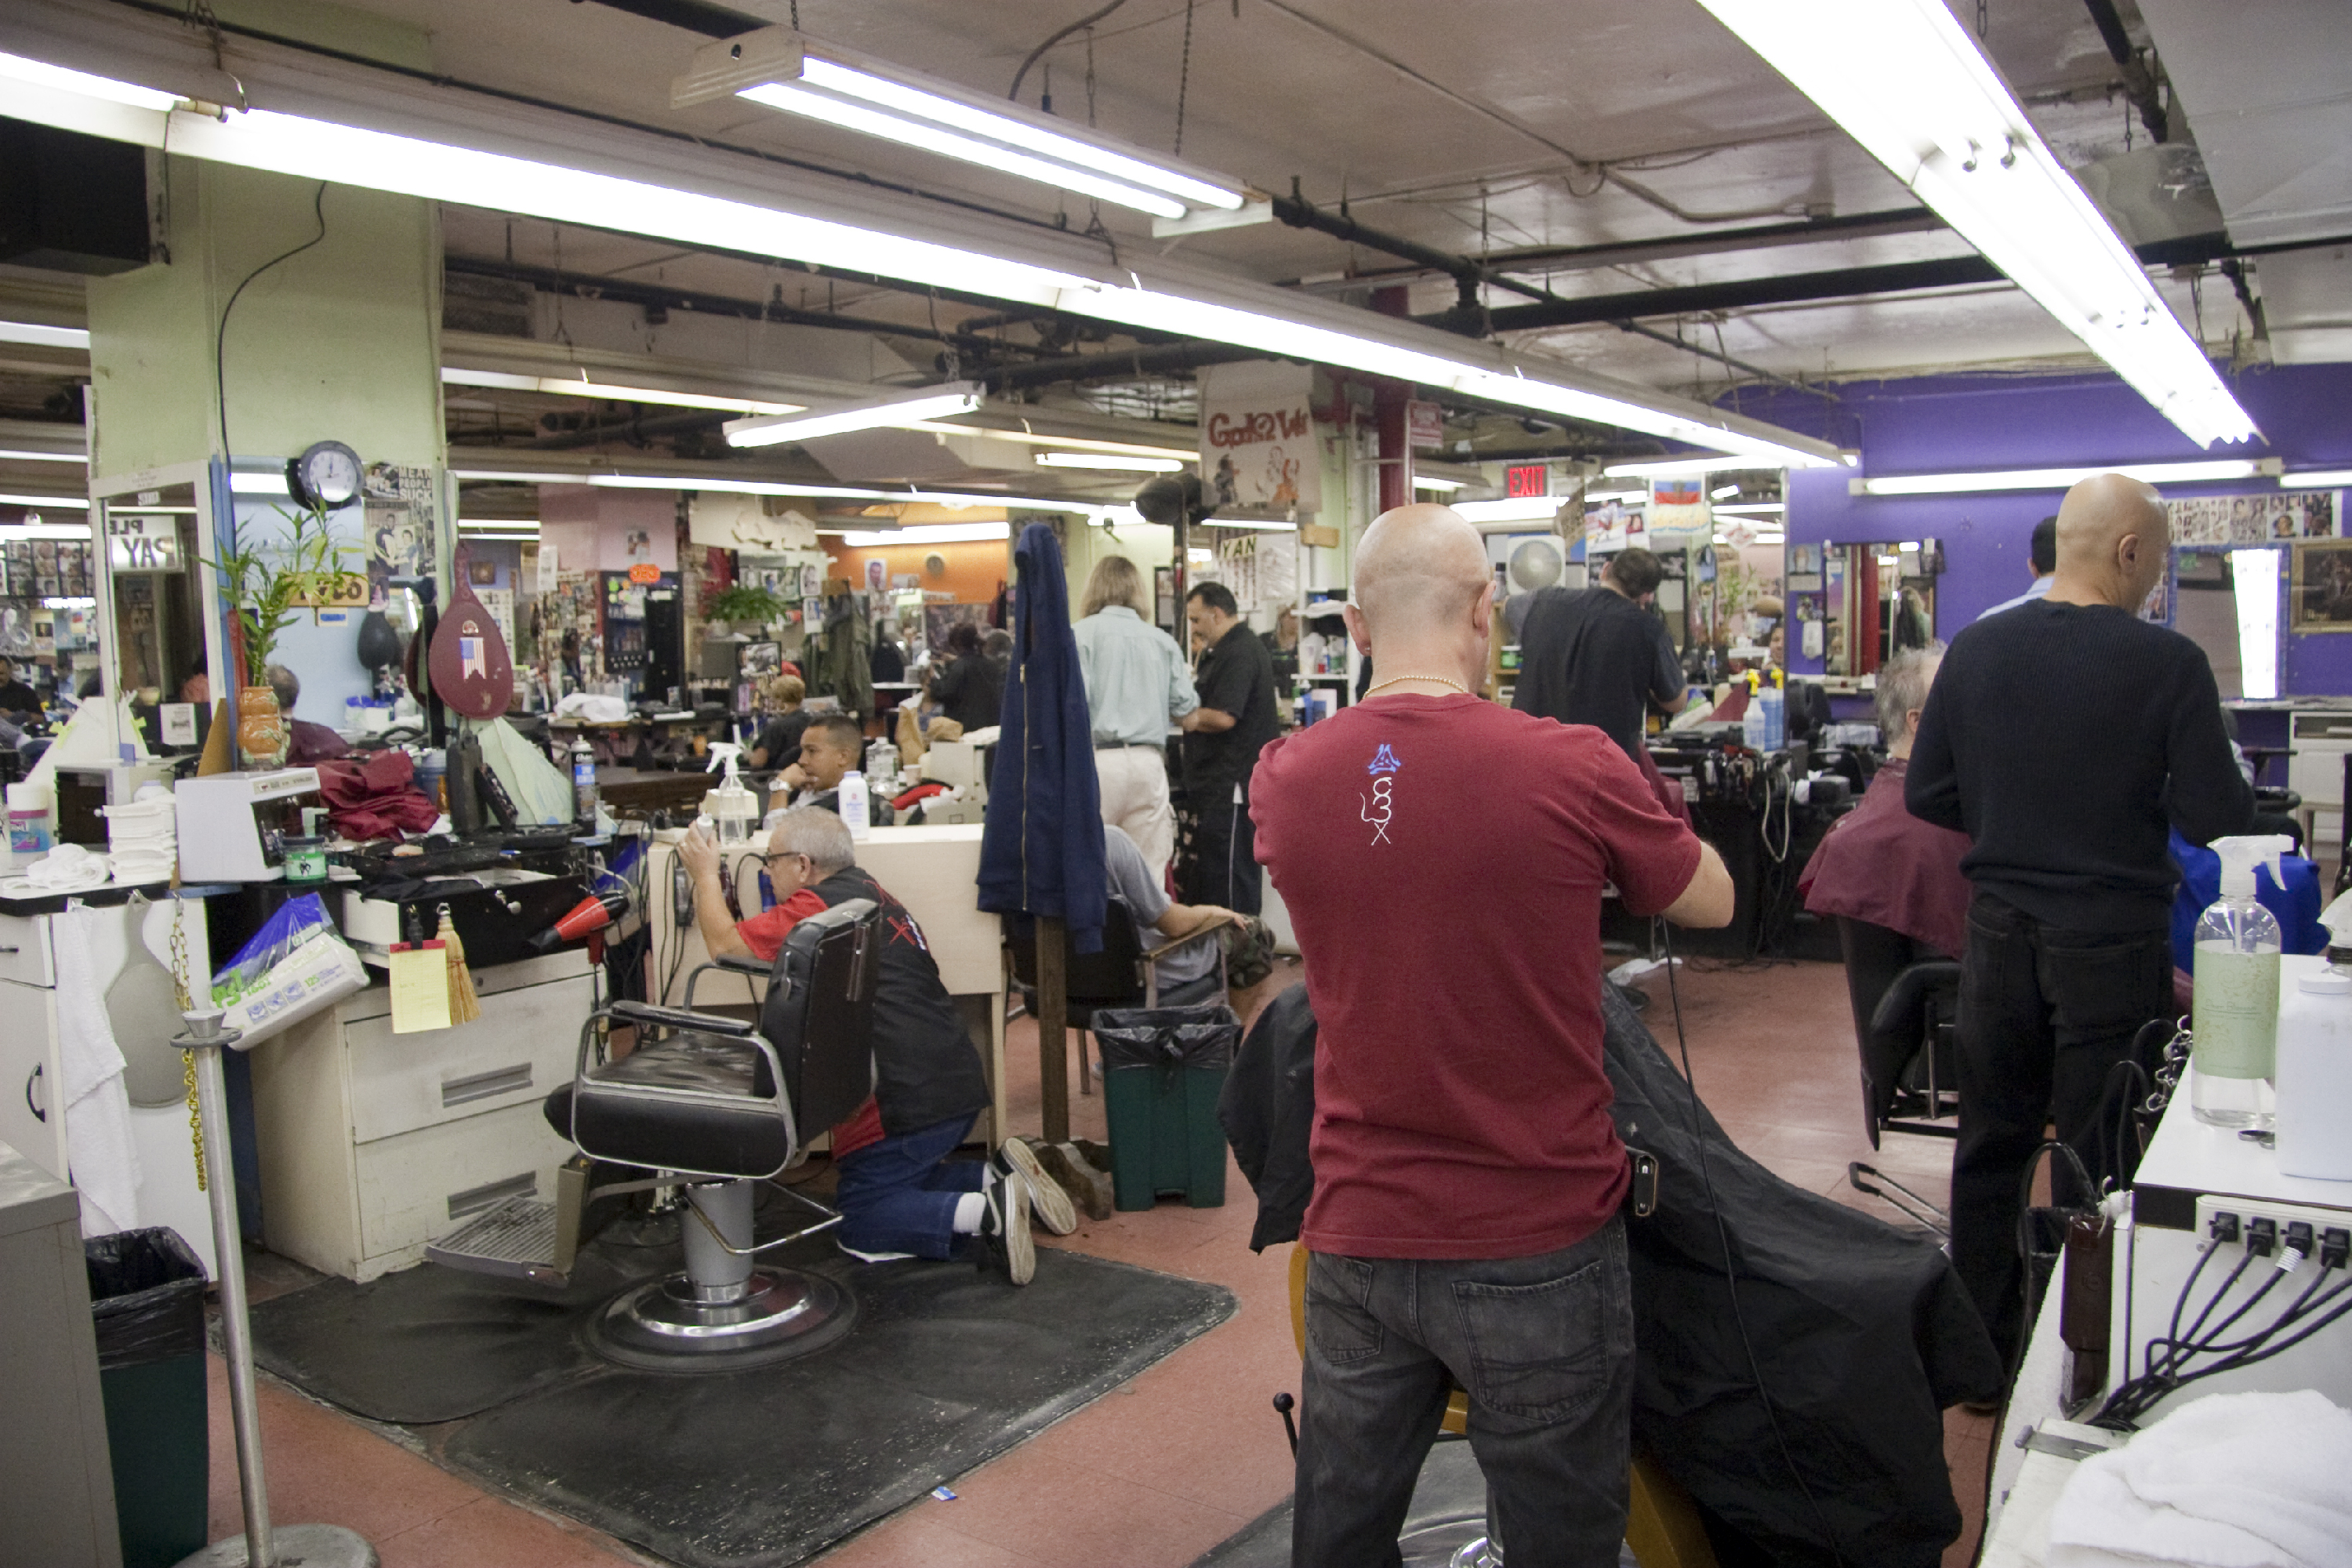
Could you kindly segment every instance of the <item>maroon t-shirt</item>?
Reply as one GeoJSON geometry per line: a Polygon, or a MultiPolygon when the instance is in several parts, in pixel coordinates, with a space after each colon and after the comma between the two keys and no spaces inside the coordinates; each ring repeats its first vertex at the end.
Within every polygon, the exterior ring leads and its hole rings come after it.
{"type": "Polygon", "coordinates": [[[1528,1256],[1571,1246],[1597,1229],[1620,1205],[1628,1178],[1601,1058],[1600,913],[1604,882],[1637,914],[1661,911],[1691,883],[1701,848],[1688,828],[1667,815],[1634,764],[1603,731],[1509,710],[1471,697],[1378,697],[1266,747],[1250,786],[1256,847],[1290,913],[1318,1027],[1312,1156],[1317,1184],[1302,1232],[1310,1248],[1348,1256],[1468,1259],[1528,1256]]]}

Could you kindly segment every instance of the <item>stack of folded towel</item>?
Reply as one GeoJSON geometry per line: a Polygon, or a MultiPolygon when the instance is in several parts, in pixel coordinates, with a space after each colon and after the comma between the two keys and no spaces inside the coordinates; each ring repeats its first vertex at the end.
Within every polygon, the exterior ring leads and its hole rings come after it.
{"type": "Polygon", "coordinates": [[[102,808],[108,820],[109,853],[116,881],[133,884],[169,880],[176,868],[176,831],[173,797],[164,786],[152,783],[142,786],[134,799],[124,805],[102,808]]]}

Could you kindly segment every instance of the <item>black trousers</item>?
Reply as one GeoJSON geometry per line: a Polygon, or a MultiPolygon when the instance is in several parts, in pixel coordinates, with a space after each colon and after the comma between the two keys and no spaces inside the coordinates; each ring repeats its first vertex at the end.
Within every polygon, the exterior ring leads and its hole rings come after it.
{"type": "Polygon", "coordinates": [[[1187,813],[1190,829],[1186,847],[1179,861],[1179,901],[1220,907],[1253,916],[1262,912],[1262,870],[1254,855],[1254,829],[1244,790],[1238,795],[1231,784],[1188,789],[1187,813]]]}
{"type": "MultiPolygon", "coordinates": [[[[2129,1152],[2104,1134],[2119,1101],[2110,1096],[2110,1079],[2144,1026],[2172,1009],[2169,931],[2094,932],[2047,926],[1996,898],[1979,893],[1970,906],[1957,1027],[1959,1135],[1954,1155],[1951,1207],[1955,1264],[2004,1358],[2012,1359],[2025,1331],[2019,1237],[2021,1180],[2048,1124],[2082,1159],[2094,1183],[2130,1180],[2129,1152]]],[[[2088,1203],[2063,1160],[2052,1161],[2053,1194],[2062,1204],[2088,1203]]],[[[2133,1092],[2119,1082],[2115,1097],[2133,1092]]]]}

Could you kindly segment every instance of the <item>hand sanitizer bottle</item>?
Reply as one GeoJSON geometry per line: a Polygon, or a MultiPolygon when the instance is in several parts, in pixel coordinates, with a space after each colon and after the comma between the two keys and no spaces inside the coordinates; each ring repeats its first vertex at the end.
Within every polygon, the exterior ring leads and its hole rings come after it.
{"type": "Polygon", "coordinates": [[[2292,840],[2279,835],[2217,838],[2211,846],[2221,859],[2220,898],[2201,913],[2194,936],[2191,1110],[2198,1120],[2215,1126],[2266,1130],[2272,1126],[2275,1100],[2273,1083],[2279,1011],[2281,931],[2274,917],[2256,901],[2255,867],[2266,861],[2278,885],[2280,855],[2293,848],[2292,840]]]}
{"type": "Polygon", "coordinates": [[[836,798],[840,816],[849,829],[853,840],[865,840],[870,837],[870,814],[867,784],[862,771],[852,770],[845,774],[838,787],[836,798]]]}
{"type": "Polygon", "coordinates": [[[2326,968],[2302,974],[2292,990],[2281,997],[2276,1051],[2276,1158],[2282,1174],[2352,1183],[2352,892],[2336,900],[2321,917],[2330,932],[2326,968]]]}

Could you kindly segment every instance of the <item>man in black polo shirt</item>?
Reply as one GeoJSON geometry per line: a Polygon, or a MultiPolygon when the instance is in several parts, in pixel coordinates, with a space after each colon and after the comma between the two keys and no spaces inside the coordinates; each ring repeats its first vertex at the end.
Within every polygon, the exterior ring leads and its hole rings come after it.
{"type": "Polygon", "coordinates": [[[1205,582],[1191,589],[1185,608],[1191,630],[1203,647],[1194,675],[1200,707],[1181,718],[1186,813],[1191,827],[1186,851],[1180,858],[1179,881],[1185,903],[1212,905],[1255,916],[1262,910],[1262,885],[1247,799],[1248,783],[1261,750],[1280,732],[1270,650],[1240,617],[1236,600],[1223,584],[1205,582]]]}
{"type": "Polygon", "coordinates": [[[1652,703],[1670,713],[1679,706],[1685,688],[1680,663],[1663,623],[1648,608],[1664,573],[1657,556],[1643,548],[1628,548],[1610,559],[1596,585],[1582,590],[1546,589],[1538,593],[1527,611],[1520,637],[1521,664],[1512,704],[1516,710],[1567,723],[1602,729],[1638,766],[1643,761],[1645,711],[1652,703]]]}
{"type": "MultiPolygon", "coordinates": [[[[2075,485],[2058,512],[2056,572],[2048,594],[1969,626],[1953,640],[1924,708],[1905,784],[1911,815],[1970,837],[1961,868],[1972,882],[1956,1043],[1960,1124],[1952,1175],[1954,1261],[2001,1351],[2012,1353],[2024,1330],[2017,1235],[2021,1180],[2050,1119],[2096,1182],[2131,1177],[2128,1152],[2105,1148],[2102,1111],[2113,1073],[2145,1023],[2171,1013],[2170,909],[2179,872],[2168,855],[2168,826],[2195,844],[2248,829],[2252,795],[2230,751],[2214,678],[2203,652],[2186,637],[2139,619],[2138,609],[2167,567],[2169,522],[2156,490],[2112,472],[2075,485]]],[[[2052,1184],[2060,1203],[2084,1204],[2064,1161],[2052,1162],[2052,1184]]]]}

